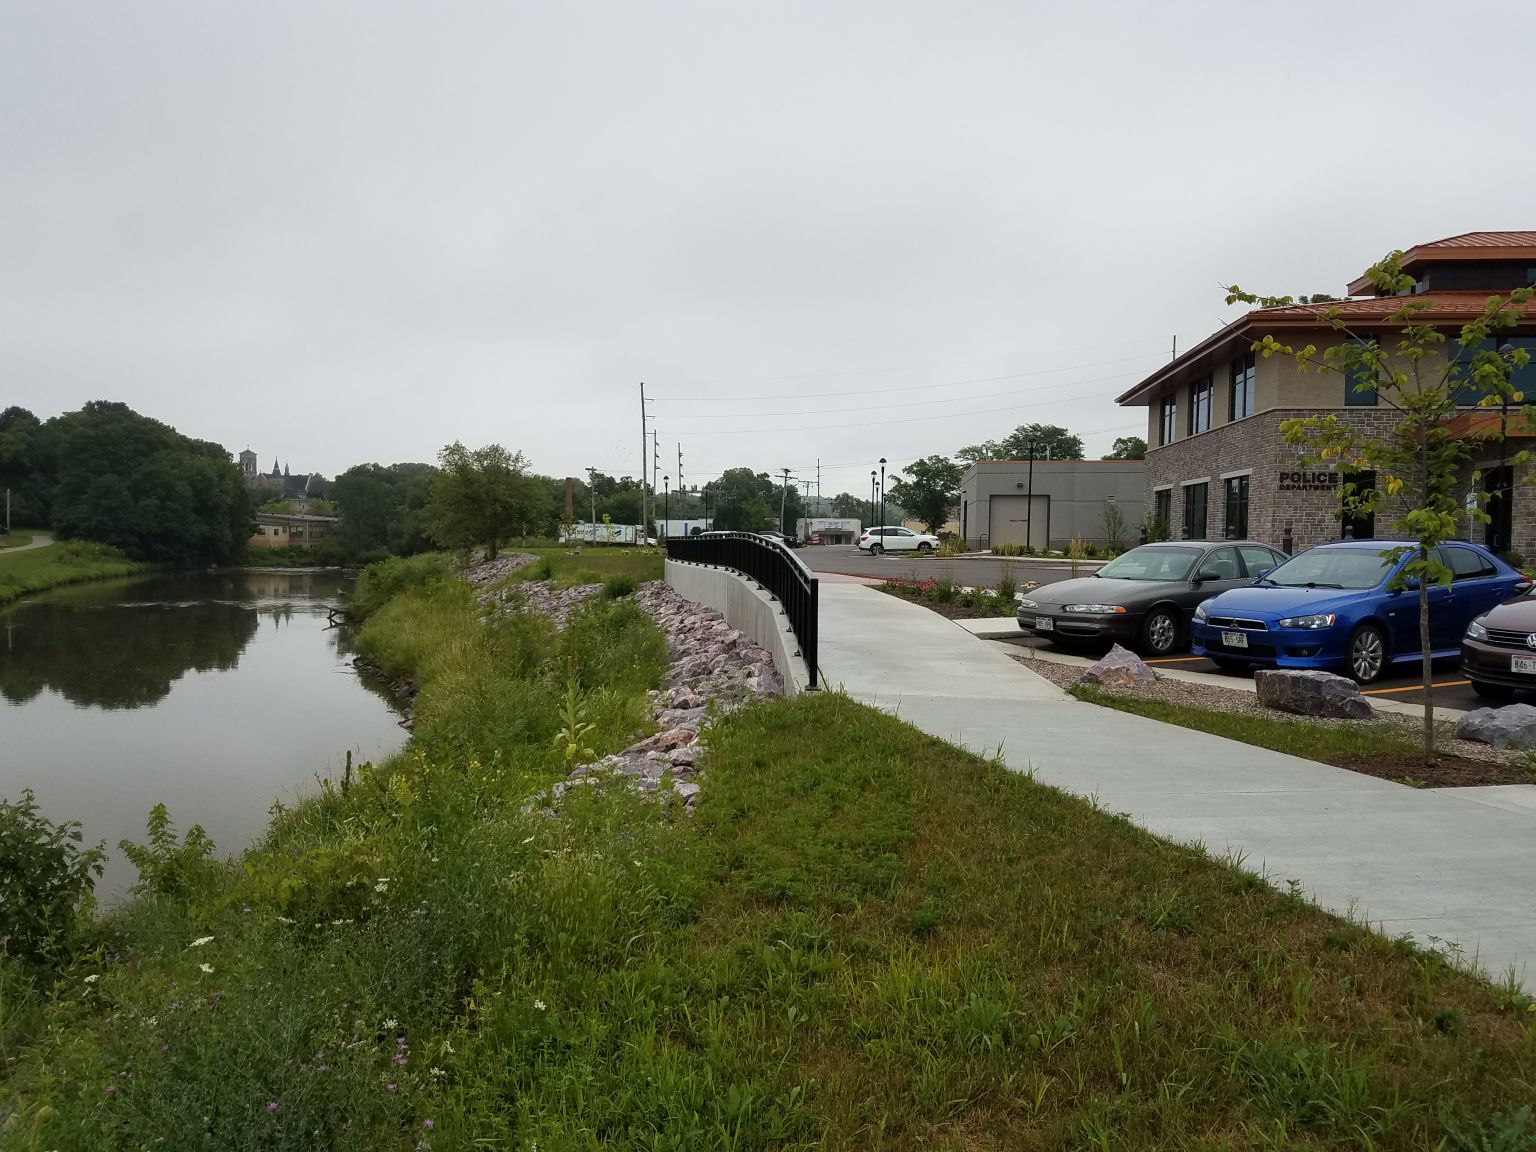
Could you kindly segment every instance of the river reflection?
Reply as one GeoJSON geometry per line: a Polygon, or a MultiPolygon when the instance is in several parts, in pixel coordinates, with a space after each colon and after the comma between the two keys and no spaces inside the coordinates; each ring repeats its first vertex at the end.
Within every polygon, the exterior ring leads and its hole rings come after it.
{"type": "Polygon", "coordinates": [[[273,801],[290,802],[315,787],[315,776],[338,770],[349,750],[356,759],[379,759],[397,748],[405,736],[383,696],[361,681],[350,667],[350,632],[328,625],[327,610],[350,591],[351,578],[340,572],[230,572],[153,577],[74,588],[23,601],[0,613],[0,797],[14,797],[30,786],[51,819],[82,819],[88,841],[106,840],[111,858],[102,891],[110,897],[132,881],[134,873],[115,846],[121,838],[142,839],[144,816],[157,801],[166,803],[178,828],[201,822],[223,852],[239,851],[263,830],[273,801]]]}

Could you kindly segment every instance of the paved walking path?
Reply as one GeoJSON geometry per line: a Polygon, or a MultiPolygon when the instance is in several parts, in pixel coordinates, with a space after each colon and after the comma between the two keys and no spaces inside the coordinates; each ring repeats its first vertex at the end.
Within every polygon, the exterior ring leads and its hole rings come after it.
{"type": "Polygon", "coordinates": [[[13,554],[21,553],[51,545],[54,541],[50,534],[36,533],[28,544],[17,547],[0,549],[0,558],[13,554]]]}
{"type": "Polygon", "coordinates": [[[1007,765],[1065,790],[1089,797],[1166,839],[1200,843],[1215,856],[1235,851],[1281,886],[1294,879],[1322,907],[1369,922],[1391,935],[1410,933],[1421,942],[1452,941],[1497,979],[1513,964],[1520,979],[1536,985],[1536,790],[1527,786],[1420,790],[1075,700],[989,643],[924,608],[864,586],[825,583],[820,590],[819,663],[826,684],[900,716],[926,732],[989,755],[1001,746],[1007,765]]]}

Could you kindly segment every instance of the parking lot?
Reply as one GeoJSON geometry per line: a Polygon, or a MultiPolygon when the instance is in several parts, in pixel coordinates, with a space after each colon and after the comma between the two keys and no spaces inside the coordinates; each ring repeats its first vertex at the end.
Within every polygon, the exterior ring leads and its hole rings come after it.
{"type": "MultiPolygon", "coordinates": [[[[1061,563],[1043,563],[1027,558],[917,556],[912,553],[888,553],[882,556],[872,556],[853,545],[807,545],[795,553],[814,571],[873,577],[883,579],[921,579],[946,577],[964,585],[992,587],[1007,570],[1019,584],[1030,580],[1042,584],[1072,578],[1071,566],[1061,563]]],[[[1086,561],[1079,564],[1078,575],[1086,576],[1100,565],[1095,561],[1086,561]]]]}
{"type": "MultiPolygon", "coordinates": [[[[1488,706],[1494,702],[1483,700],[1475,694],[1453,660],[1435,663],[1432,693],[1435,705],[1464,711],[1488,706]]],[[[1403,703],[1421,703],[1423,699],[1419,666],[1415,664],[1399,666],[1380,681],[1361,691],[1365,695],[1403,703]]],[[[1195,656],[1186,651],[1175,656],[1145,661],[1152,666],[1205,674],[1227,680],[1252,680],[1252,672],[1230,671],[1219,668],[1207,658],[1195,656]]],[[[1043,648],[1089,658],[1104,651],[1079,645],[1062,648],[1052,642],[1021,634],[988,638],[1033,648],[1043,648]]]]}

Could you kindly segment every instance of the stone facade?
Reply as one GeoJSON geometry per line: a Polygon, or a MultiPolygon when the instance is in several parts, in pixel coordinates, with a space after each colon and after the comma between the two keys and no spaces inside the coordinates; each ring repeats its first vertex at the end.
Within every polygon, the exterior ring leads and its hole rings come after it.
{"type": "MultiPolygon", "coordinates": [[[[1146,460],[1146,508],[1155,513],[1159,489],[1171,491],[1169,531],[1172,538],[1186,538],[1183,490],[1192,482],[1208,484],[1206,538],[1220,538],[1226,522],[1226,477],[1249,475],[1248,537],[1280,547],[1289,526],[1294,550],[1341,538],[1340,506],[1342,473],[1301,464],[1305,449],[1285,444],[1281,431],[1282,421],[1314,415],[1317,409],[1271,409],[1149,451],[1146,460]]],[[[1524,482],[1529,468],[1516,474],[1512,532],[1512,549],[1526,556],[1536,556],[1536,496],[1524,482]]],[[[1334,411],[1342,422],[1378,436],[1390,430],[1396,415],[1387,409],[1357,408],[1334,411]]],[[[1460,491],[1465,494],[1471,487],[1473,472],[1497,461],[1473,459],[1464,470],[1460,491]]],[[[1484,543],[1483,525],[1469,518],[1464,537],[1484,543]]],[[[1390,530],[1383,523],[1375,534],[1384,535],[1390,530]]]]}

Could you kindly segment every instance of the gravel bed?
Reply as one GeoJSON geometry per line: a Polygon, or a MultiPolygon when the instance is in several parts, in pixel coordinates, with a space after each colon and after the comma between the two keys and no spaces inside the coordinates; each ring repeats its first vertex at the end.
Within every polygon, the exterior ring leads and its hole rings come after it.
{"type": "MultiPolygon", "coordinates": [[[[1417,717],[1395,712],[1378,712],[1372,721],[1360,721],[1291,716],[1262,706],[1253,692],[1172,678],[1158,674],[1157,683],[1144,688],[1113,689],[1116,694],[1235,714],[1242,714],[1336,726],[1368,725],[1413,741],[1421,739],[1423,722],[1417,717]]],[[[1447,755],[1494,764],[1517,765],[1520,753],[1454,737],[1454,721],[1437,721],[1437,748],[1447,755]]],[[[1066,689],[1077,683],[1086,668],[1037,658],[1012,650],[1010,656],[1059,687],[1066,689]]]]}

